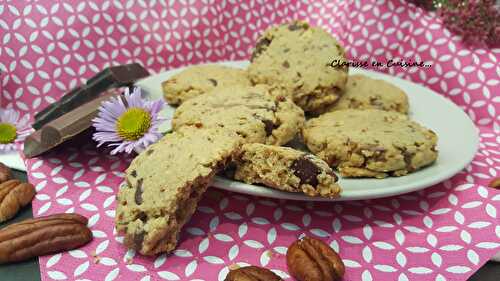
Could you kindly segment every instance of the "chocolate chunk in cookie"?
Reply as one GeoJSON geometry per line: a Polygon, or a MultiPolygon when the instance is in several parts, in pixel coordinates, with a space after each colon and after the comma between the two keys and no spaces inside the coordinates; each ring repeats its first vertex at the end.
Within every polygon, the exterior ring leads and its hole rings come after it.
{"type": "MultiPolygon", "coordinates": [[[[135,189],[135,194],[134,196],[136,204],[141,205],[143,201],[142,197],[143,189],[143,180],[142,178],[137,181],[137,185],[135,189]]],[[[133,175],[132,174],[136,172],[134,171],[132,171],[131,174],[132,177],[136,177],[133,175]]]]}
{"type": "Polygon", "coordinates": [[[257,41],[257,42],[254,50],[251,57],[250,61],[252,61],[260,55],[265,49],[265,48],[271,44],[271,40],[267,38],[262,38],[257,41]]]}
{"type": "Polygon", "coordinates": [[[292,162],[291,168],[296,176],[300,178],[300,184],[308,184],[314,186],[318,185],[317,175],[321,173],[321,171],[317,165],[312,161],[305,157],[300,157],[292,162]]]}
{"type": "Polygon", "coordinates": [[[288,30],[293,31],[300,30],[304,30],[309,28],[309,25],[307,23],[299,21],[295,21],[289,24],[288,25],[288,30]]]}

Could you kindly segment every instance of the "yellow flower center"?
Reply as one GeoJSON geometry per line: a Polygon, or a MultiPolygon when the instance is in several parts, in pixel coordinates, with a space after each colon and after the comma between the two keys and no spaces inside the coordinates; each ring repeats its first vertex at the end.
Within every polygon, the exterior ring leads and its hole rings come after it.
{"type": "Polygon", "coordinates": [[[116,125],[117,130],[118,134],[122,139],[130,141],[134,141],[140,139],[148,131],[151,126],[151,117],[150,113],[141,108],[130,108],[118,118],[116,125]]]}
{"type": "Polygon", "coordinates": [[[11,124],[7,123],[0,123],[0,143],[2,144],[6,144],[13,143],[15,140],[17,136],[17,131],[16,127],[11,124]]]}

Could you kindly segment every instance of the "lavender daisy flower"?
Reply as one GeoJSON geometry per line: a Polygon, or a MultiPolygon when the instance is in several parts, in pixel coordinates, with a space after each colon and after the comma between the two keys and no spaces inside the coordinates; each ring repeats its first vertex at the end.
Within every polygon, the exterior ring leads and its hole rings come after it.
{"type": "Polygon", "coordinates": [[[97,131],[93,136],[93,139],[98,142],[98,147],[105,143],[109,143],[109,146],[117,146],[111,152],[112,155],[121,152],[131,153],[134,148],[142,150],[162,137],[162,135],[158,130],[159,125],[166,119],[159,116],[159,113],[165,105],[164,100],[150,101],[142,100],[140,88],[136,87],[131,94],[128,87],[122,96],[112,98],[108,101],[103,102],[99,110],[98,116],[93,121],[93,125],[97,131]]]}
{"type": "Polygon", "coordinates": [[[0,109],[0,152],[6,152],[14,150],[20,145],[22,144],[26,137],[30,134],[32,130],[30,126],[28,125],[29,117],[28,115],[23,116],[23,118],[19,118],[20,116],[19,112],[15,110],[11,109],[0,109]]]}

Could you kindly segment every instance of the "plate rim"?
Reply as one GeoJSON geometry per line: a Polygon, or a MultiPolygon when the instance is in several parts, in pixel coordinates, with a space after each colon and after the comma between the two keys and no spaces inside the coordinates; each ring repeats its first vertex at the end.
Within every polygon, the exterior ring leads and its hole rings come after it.
{"type": "MultiPolygon", "coordinates": [[[[369,76],[388,81],[395,80],[401,83],[409,83],[413,86],[425,89],[435,97],[439,97],[448,107],[460,113],[467,124],[462,124],[468,126],[474,131],[473,142],[474,147],[471,147],[468,155],[464,155],[464,161],[457,165],[452,169],[445,170],[436,177],[426,177],[419,179],[417,185],[413,182],[397,185],[397,188],[385,189],[378,188],[358,190],[342,191],[341,196],[337,198],[331,198],[313,197],[298,193],[294,193],[282,191],[255,184],[249,184],[216,176],[210,185],[222,189],[238,193],[269,198],[302,201],[312,201],[331,202],[361,200],[381,198],[399,195],[425,189],[454,176],[466,167],[473,159],[477,153],[479,146],[479,130],[467,114],[461,108],[446,97],[423,85],[392,75],[380,72],[362,68],[351,68],[349,75],[358,74],[369,73],[369,76]],[[236,184],[238,189],[234,189],[236,184]],[[258,191],[254,190],[257,187],[258,191]]],[[[248,60],[225,60],[225,61],[191,64],[154,74],[137,82],[136,84],[146,83],[151,79],[174,72],[178,72],[192,65],[221,64],[243,68],[250,63],[248,60]]]]}

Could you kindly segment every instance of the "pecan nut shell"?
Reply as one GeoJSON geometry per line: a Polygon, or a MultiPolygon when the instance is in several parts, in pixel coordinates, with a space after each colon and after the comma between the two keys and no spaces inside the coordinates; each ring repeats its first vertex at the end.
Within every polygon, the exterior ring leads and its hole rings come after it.
{"type": "Polygon", "coordinates": [[[34,257],[74,249],[84,245],[92,240],[92,233],[87,226],[87,218],[77,214],[57,214],[44,217],[30,219],[10,225],[0,230],[0,264],[22,261],[34,257]]]}
{"type": "Polygon", "coordinates": [[[329,281],[341,279],[344,274],[345,270],[344,264],[338,254],[323,241],[309,237],[304,237],[303,239],[295,241],[288,249],[286,256],[288,269],[289,273],[296,279],[300,281],[329,281]]]}

